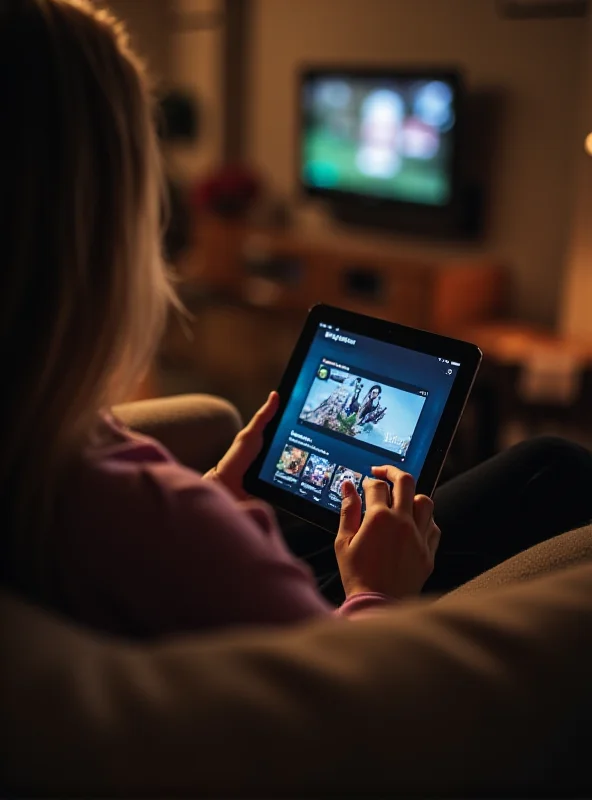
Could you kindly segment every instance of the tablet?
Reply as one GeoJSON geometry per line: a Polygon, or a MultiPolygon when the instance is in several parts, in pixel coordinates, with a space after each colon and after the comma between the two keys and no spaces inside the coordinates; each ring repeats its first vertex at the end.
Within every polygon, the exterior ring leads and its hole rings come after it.
{"type": "Polygon", "coordinates": [[[266,429],[262,451],[245,476],[246,491],[333,533],[338,530],[342,482],[351,480],[363,496],[362,481],[372,467],[390,463],[415,476],[418,493],[432,495],[481,362],[482,352],[473,344],[319,304],[311,310],[279,387],[280,405],[274,419],[266,429]]]}

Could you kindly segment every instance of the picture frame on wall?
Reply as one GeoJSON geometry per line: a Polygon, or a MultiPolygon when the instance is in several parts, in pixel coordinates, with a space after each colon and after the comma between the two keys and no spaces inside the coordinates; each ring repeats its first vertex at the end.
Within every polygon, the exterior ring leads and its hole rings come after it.
{"type": "Polygon", "coordinates": [[[589,0],[497,0],[498,11],[502,17],[509,19],[553,19],[585,16],[590,5],[589,0]]]}

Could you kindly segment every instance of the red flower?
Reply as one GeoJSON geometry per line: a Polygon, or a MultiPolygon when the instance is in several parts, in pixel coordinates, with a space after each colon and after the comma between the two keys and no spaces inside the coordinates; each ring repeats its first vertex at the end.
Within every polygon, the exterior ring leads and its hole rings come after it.
{"type": "Polygon", "coordinates": [[[244,213],[260,194],[262,189],[261,182],[256,174],[247,168],[239,166],[228,166],[216,170],[204,180],[198,183],[192,196],[194,204],[199,208],[222,214],[244,213]]]}

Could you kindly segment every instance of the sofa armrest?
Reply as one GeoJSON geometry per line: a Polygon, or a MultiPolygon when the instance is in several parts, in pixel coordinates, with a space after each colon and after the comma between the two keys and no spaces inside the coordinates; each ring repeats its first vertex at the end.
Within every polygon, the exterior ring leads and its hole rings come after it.
{"type": "Polygon", "coordinates": [[[216,396],[204,394],[189,394],[177,396],[144,400],[119,405],[113,408],[114,415],[130,428],[159,440],[183,464],[203,473],[213,467],[226,451],[243,424],[238,410],[228,401],[216,396]]]}
{"type": "Polygon", "coordinates": [[[90,635],[0,594],[0,757],[5,791],[26,795],[93,796],[313,797],[330,796],[590,796],[592,780],[588,764],[592,737],[592,565],[491,592],[447,598],[437,603],[404,604],[370,620],[356,622],[332,619],[288,629],[214,634],[136,646],[90,635]]]}

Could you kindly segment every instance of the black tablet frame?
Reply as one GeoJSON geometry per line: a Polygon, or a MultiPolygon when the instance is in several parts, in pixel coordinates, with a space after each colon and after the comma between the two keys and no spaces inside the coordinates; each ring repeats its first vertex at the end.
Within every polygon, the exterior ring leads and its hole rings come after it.
{"type": "Polygon", "coordinates": [[[457,429],[481,363],[482,353],[476,345],[464,341],[374,318],[319,303],[311,309],[278,388],[280,403],[277,413],[265,430],[263,448],[247,472],[244,482],[246,491],[323,529],[336,533],[339,525],[339,515],[334,511],[314,505],[307,500],[262,480],[258,476],[311,344],[321,322],[337,327],[343,330],[420,352],[461,363],[417,482],[417,493],[431,496],[436,486],[449,449],[457,429]]]}

